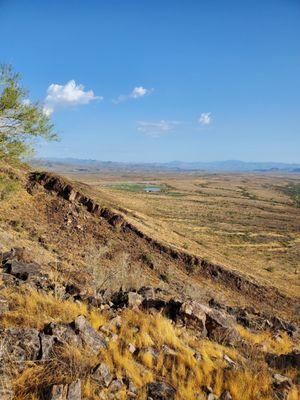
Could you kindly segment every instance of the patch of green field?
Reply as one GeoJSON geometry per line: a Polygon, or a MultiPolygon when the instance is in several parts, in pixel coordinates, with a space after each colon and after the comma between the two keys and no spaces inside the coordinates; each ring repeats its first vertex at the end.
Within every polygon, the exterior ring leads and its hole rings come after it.
{"type": "Polygon", "coordinates": [[[109,186],[114,189],[127,191],[132,192],[148,192],[153,193],[162,192],[166,190],[166,187],[163,185],[152,184],[144,183],[119,183],[109,186]]]}

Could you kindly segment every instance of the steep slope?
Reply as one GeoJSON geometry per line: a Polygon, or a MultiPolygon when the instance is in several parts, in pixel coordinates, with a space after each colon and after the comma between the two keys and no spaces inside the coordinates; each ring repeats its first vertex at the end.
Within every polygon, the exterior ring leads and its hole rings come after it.
{"type": "Polygon", "coordinates": [[[126,217],[93,200],[87,186],[75,184],[55,175],[7,167],[1,169],[1,179],[9,189],[2,193],[0,204],[1,274],[0,291],[0,332],[2,359],[0,363],[1,399],[126,399],[248,399],[297,398],[297,368],[299,364],[297,319],[299,315],[295,301],[282,295],[275,288],[262,286],[237,273],[156,241],[126,221],[126,217]]]}
{"type": "MultiPolygon", "coordinates": [[[[295,301],[283,295],[275,288],[261,285],[235,271],[229,270],[222,266],[213,264],[205,260],[161,243],[153,239],[131,224],[127,222],[123,215],[112,210],[103,205],[99,204],[85,193],[83,188],[79,188],[74,184],[56,175],[37,172],[39,173],[33,173],[30,177],[31,182],[40,184],[47,190],[70,202],[71,204],[85,207],[88,212],[94,216],[99,217],[100,224],[105,221],[118,232],[130,249],[130,255],[135,254],[142,246],[142,252],[145,252],[145,245],[151,258],[160,257],[160,262],[156,263],[162,267],[157,272],[164,273],[166,269],[171,262],[173,270],[177,268],[182,272],[189,275],[185,279],[190,279],[192,282],[194,278],[209,280],[211,284],[217,284],[224,288],[233,290],[236,294],[240,294],[252,301],[263,303],[263,307],[271,306],[272,310],[277,309],[281,311],[286,311],[296,315],[298,310],[295,306],[295,301]],[[135,242],[132,247],[132,240],[135,242]]],[[[146,265],[153,271],[155,262],[151,263],[144,256],[146,265]]],[[[139,259],[143,261],[143,254],[140,254],[139,259]]]]}

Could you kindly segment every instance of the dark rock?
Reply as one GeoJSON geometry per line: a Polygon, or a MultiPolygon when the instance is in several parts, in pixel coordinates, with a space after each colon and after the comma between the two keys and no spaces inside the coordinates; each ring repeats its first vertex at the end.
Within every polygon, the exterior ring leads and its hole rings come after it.
{"type": "Polygon", "coordinates": [[[149,383],[147,386],[148,399],[150,397],[154,400],[173,400],[175,397],[175,389],[165,382],[155,381],[156,382],[149,383]]]}
{"type": "Polygon", "coordinates": [[[0,258],[0,260],[3,266],[6,262],[13,260],[23,260],[24,256],[25,250],[24,248],[16,247],[7,252],[1,253],[0,258]]]}
{"type": "Polygon", "coordinates": [[[162,310],[166,307],[167,303],[164,299],[156,298],[151,298],[147,299],[144,299],[142,303],[142,307],[145,309],[149,310],[151,309],[158,310],[158,311],[162,310]]]}
{"type": "Polygon", "coordinates": [[[283,331],[287,332],[290,336],[293,336],[296,331],[296,327],[293,325],[287,322],[276,316],[273,316],[269,319],[271,319],[271,322],[273,330],[278,331],[283,331]]]}
{"type": "Polygon", "coordinates": [[[153,287],[141,287],[138,291],[139,294],[145,299],[150,299],[155,297],[155,291],[153,287]]]}
{"type": "Polygon", "coordinates": [[[84,316],[80,316],[75,319],[74,324],[75,329],[78,331],[81,338],[85,346],[89,347],[92,352],[97,353],[99,352],[99,350],[107,347],[107,345],[102,335],[94,330],[94,329],[89,323],[84,316]]]}
{"type": "Polygon", "coordinates": [[[114,214],[116,215],[114,215],[108,220],[111,225],[115,227],[119,227],[123,225],[124,221],[124,218],[120,215],[114,214]]]}
{"type": "Polygon", "coordinates": [[[210,307],[215,308],[221,310],[226,310],[226,306],[223,305],[213,298],[211,299],[210,299],[208,303],[210,307]]]}
{"type": "Polygon", "coordinates": [[[300,352],[296,350],[295,351],[285,354],[278,355],[268,354],[266,357],[266,361],[270,367],[278,369],[283,369],[294,368],[299,369],[300,367],[300,352]]]}
{"type": "Polygon", "coordinates": [[[135,292],[125,292],[121,290],[120,291],[113,294],[111,298],[112,304],[113,302],[113,307],[117,308],[128,307],[134,308],[140,306],[143,300],[143,297],[139,294],[135,292]]]}
{"type": "Polygon", "coordinates": [[[66,293],[72,296],[77,295],[77,296],[80,295],[80,288],[77,286],[73,284],[67,284],[65,289],[66,293]]]}
{"type": "Polygon", "coordinates": [[[4,268],[5,272],[15,276],[16,277],[21,280],[25,281],[30,277],[39,274],[41,268],[40,267],[37,263],[26,263],[14,260],[10,261],[8,261],[4,264],[4,268]]]}
{"type": "Polygon", "coordinates": [[[211,339],[220,343],[228,345],[232,345],[240,339],[234,327],[234,319],[229,315],[224,312],[213,309],[209,307],[202,306],[206,314],[206,320],[205,325],[207,332],[207,336],[211,339]]]}
{"type": "Polygon", "coordinates": [[[195,301],[188,301],[183,303],[182,304],[179,311],[179,312],[184,321],[184,323],[191,326],[191,325],[198,330],[205,336],[207,334],[206,325],[206,314],[205,310],[202,305],[195,301]]]}

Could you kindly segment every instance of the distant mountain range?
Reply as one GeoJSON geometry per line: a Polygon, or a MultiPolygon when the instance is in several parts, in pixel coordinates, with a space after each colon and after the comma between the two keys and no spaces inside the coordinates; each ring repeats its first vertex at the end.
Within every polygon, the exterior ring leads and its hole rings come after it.
{"type": "Polygon", "coordinates": [[[64,170],[78,172],[94,172],[104,170],[145,171],[150,170],[173,171],[197,171],[220,172],[281,172],[300,173],[300,164],[278,163],[280,162],[247,162],[236,160],[232,160],[209,162],[193,162],[175,161],[163,163],[134,163],[107,161],[71,158],[40,158],[40,159],[31,159],[30,164],[34,166],[44,167],[49,170],[55,171],[64,170]]]}

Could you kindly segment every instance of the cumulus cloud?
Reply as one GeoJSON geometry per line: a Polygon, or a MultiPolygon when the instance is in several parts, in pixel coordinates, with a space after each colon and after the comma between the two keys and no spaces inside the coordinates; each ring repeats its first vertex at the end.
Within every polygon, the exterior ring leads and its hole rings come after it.
{"type": "Polygon", "coordinates": [[[138,87],[134,87],[134,88],[130,94],[126,95],[121,95],[116,99],[112,101],[116,104],[117,104],[124,101],[132,99],[138,99],[146,96],[152,93],[154,89],[147,89],[142,86],[136,86],[138,87]]]}
{"type": "Polygon", "coordinates": [[[46,115],[50,115],[54,110],[61,107],[65,107],[78,105],[87,104],[94,100],[101,100],[104,98],[100,96],[96,96],[92,90],[85,91],[83,84],[76,84],[75,80],[71,80],[64,85],[54,84],[54,83],[49,86],[47,90],[47,93],[44,104],[44,111],[46,115]]]}
{"type": "Polygon", "coordinates": [[[164,134],[168,133],[174,129],[176,125],[180,124],[180,121],[175,121],[161,120],[157,122],[138,121],[137,124],[137,130],[149,136],[156,137],[160,136],[164,134]]]}
{"type": "Polygon", "coordinates": [[[206,112],[208,113],[201,113],[200,118],[199,116],[198,122],[202,125],[210,125],[212,122],[211,112],[206,112]]]}

